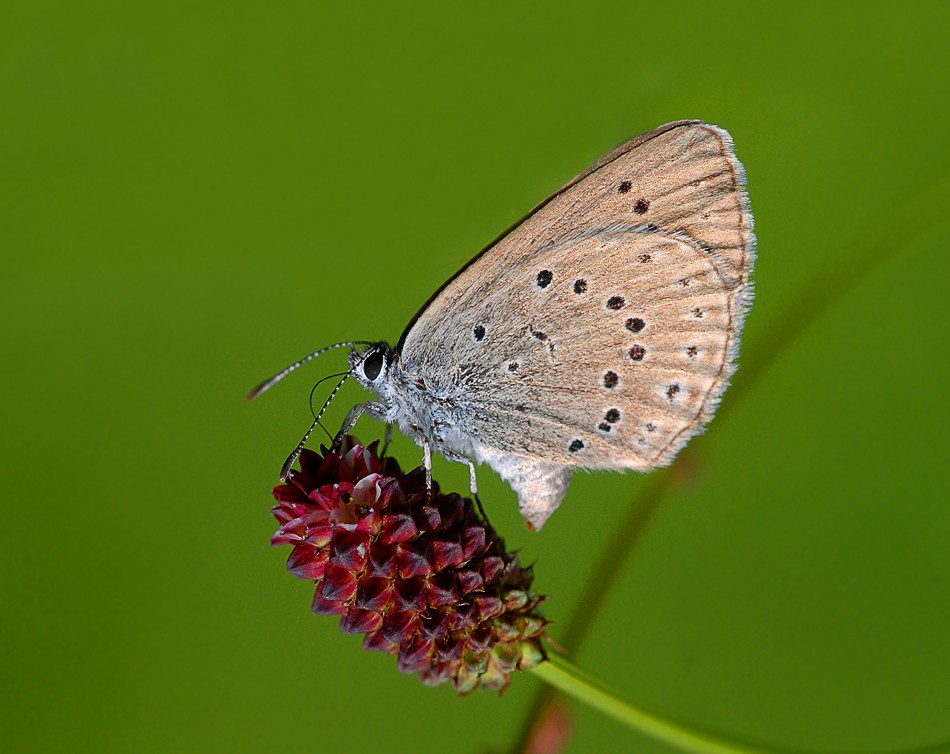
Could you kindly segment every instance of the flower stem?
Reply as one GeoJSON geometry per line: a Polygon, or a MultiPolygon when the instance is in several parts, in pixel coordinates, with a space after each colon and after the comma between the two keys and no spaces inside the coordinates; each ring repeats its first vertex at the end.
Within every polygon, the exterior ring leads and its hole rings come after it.
{"type": "MultiPolygon", "coordinates": [[[[549,652],[547,659],[531,669],[540,679],[562,692],[602,712],[634,730],[686,752],[697,754],[814,754],[804,750],[792,749],[749,743],[688,725],[650,710],[631,700],[560,656],[549,652]]],[[[947,754],[950,750],[950,740],[895,750],[889,750],[890,754],[947,754]]]]}
{"type": "Polygon", "coordinates": [[[675,746],[681,750],[698,754],[761,754],[765,752],[774,753],[775,749],[755,747],[688,726],[647,709],[624,697],[617,691],[609,688],[563,658],[549,653],[548,659],[531,670],[547,683],[564,693],[598,710],[631,728],[656,739],[675,746]]]}

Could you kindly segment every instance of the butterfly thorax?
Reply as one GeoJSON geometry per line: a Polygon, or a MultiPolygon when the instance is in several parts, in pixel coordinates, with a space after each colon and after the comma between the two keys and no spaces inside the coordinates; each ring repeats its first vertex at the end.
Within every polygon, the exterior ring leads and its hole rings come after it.
{"type": "Polygon", "coordinates": [[[362,353],[351,356],[351,367],[356,378],[366,389],[374,393],[377,399],[369,412],[381,421],[398,426],[401,431],[421,446],[427,444],[443,454],[476,457],[475,448],[460,405],[464,392],[451,370],[438,375],[427,374],[416,364],[407,364],[401,359],[400,354],[384,343],[377,343],[362,353]]]}

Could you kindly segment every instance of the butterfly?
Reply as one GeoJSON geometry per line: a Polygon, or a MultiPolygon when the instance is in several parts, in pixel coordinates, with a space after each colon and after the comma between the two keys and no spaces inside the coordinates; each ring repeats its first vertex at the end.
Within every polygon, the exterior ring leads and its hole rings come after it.
{"type": "MultiPolygon", "coordinates": [[[[727,131],[696,120],[669,123],[623,144],[541,203],[437,290],[406,327],[397,343],[357,341],[334,345],[350,347],[348,374],[375,396],[352,408],[337,435],[347,434],[364,413],[400,430],[423,448],[425,469],[430,475],[432,451],[469,466],[473,493],[477,491],[474,463],[486,463],[516,491],[520,511],[531,527],[540,529],[565,496],[574,469],[634,469],[643,472],[670,464],[681,448],[709,422],[734,370],[743,322],[752,299],[751,274],[755,256],[753,219],[745,189],[745,175],[727,131]]],[[[259,386],[255,395],[327,348],[319,350],[259,386]]],[[[283,469],[286,476],[307,435],[283,469]]]]}

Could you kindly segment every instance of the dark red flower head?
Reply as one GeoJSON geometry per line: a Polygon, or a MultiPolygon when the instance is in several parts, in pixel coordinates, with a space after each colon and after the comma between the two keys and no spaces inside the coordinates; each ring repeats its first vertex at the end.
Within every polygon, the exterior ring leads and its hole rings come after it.
{"type": "Polygon", "coordinates": [[[544,658],[540,642],[546,623],[537,610],[542,598],[531,592],[532,569],[521,567],[516,556],[507,552],[494,530],[478,516],[471,501],[455,493],[427,495],[423,468],[403,474],[394,458],[379,458],[376,443],[364,448],[348,435],[337,450],[303,451],[290,482],[272,490],[279,504],[272,510],[280,525],[271,542],[293,546],[287,566],[294,575],[315,581],[314,613],[342,615],[340,626],[343,632],[365,634],[364,647],[397,655],[400,670],[419,674],[424,684],[435,685],[451,682],[460,694],[481,687],[504,690],[514,670],[532,667],[544,658]]]}

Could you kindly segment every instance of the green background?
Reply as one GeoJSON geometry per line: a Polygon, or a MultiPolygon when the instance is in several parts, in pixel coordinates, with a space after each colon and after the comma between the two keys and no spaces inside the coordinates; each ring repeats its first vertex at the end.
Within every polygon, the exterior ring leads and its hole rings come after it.
{"type": "MultiPolygon", "coordinates": [[[[395,339],[418,306],[473,253],[550,192],[622,141],[669,120],[697,117],[730,129],[746,167],[759,241],[756,292],[740,364],[749,371],[778,347],[770,368],[726,393],[721,416],[694,445],[688,468],[631,557],[593,574],[597,555],[650,483],[646,476],[579,474],[565,504],[540,535],[523,529],[511,492],[484,468],[479,479],[493,522],[535,568],[554,634],[588,604],[589,579],[617,581],[574,661],[658,709],[745,738],[823,751],[882,750],[950,738],[950,507],[947,503],[947,257],[950,223],[902,208],[948,171],[948,4],[708,3],[445,4],[39,2],[7,4],[0,13],[0,324],[3,367],[0,554],[0,748],[14,752],[507,751],[541,683],[520,675],[503,697],[428,689],[309,611],[309,586],[284,572],[287,549],[271,549],[270,491],[280,464],[309,422],[308,388],[343,363],[337,352],[250,405],[243,395],[256,381],[320,345],[351,338],[395,339]],[[884,252],[827,269],[863,239],[884,252]]],[[[575,707],[569,752],[668,751],[592,711],[575,707]]],[[[466,471],[438,459],[434,470],[444,486],[465,489],[466,471]]],[[[329,412],[332,426],[361,394],[350,386],[329,412]]],[[[394,451],[406,467],[419,463],[419,450],[400,437],[394,451]]],[[[357,434],[371,440],[382,427],[364,419],[357,434]]]]}

